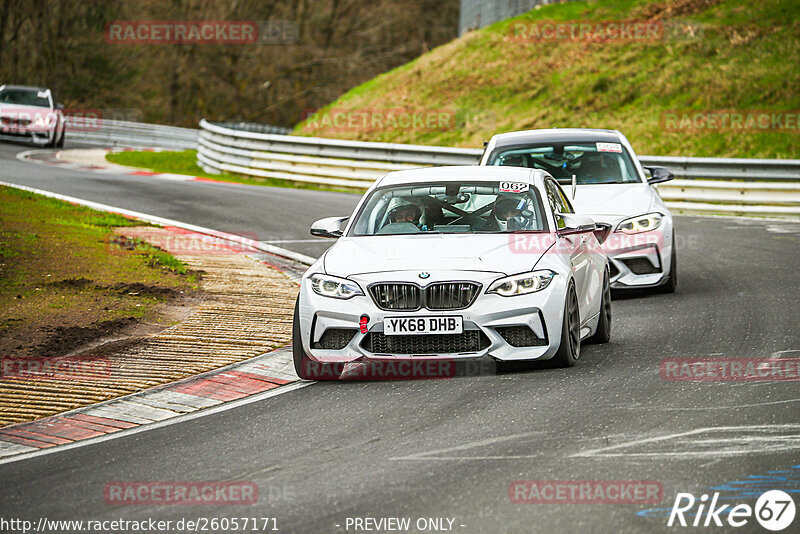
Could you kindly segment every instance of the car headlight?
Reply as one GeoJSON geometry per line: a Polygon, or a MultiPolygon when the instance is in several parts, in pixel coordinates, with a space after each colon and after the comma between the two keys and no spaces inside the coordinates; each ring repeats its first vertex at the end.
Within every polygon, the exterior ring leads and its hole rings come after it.
{"type": "Polygon", "coordinates": [[[342,278],[321,274],[314,274],[309,277],[311,287],[315,293],[323,296],[341,299],[348,299],[358,295],[365,295],[358,284],[352,281],[342,278]]]}
{"type": "Polygon", "coordinates": [[[494,293],[503,296],[513,296],[533,293],[543,290],[550,284],[556,273],[549,270],[541,270],[532,272],[518,274],[498,279],[491,284],[487,290],[487,293],[494,293]]]}
{"type": "Polygon", "coordinates": [[[34,127],[45,127],[50,125],[52,121],[52,117],[48,116],[37,116],[33,121],[33,123],[32,123],[34,127]]]}
{"type": "Polygon", "coordinates": [[[649,213],[627,219],[626,219],[619,223],[616,229],[616,231],[628,234],[633,234],[645,232],[657,229],[661,224],[663,217],[663,215],[659,213],[649,213]]]}

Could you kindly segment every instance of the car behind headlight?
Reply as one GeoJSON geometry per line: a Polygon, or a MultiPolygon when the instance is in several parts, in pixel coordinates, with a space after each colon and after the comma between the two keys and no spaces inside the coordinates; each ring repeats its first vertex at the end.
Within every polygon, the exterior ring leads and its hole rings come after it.
{"type": "Polygon", "coordinates": [[[498,279],[491,283],[486,293],[492,293],[504,296],[513,296],[533,293],[545,289],[551,282],[556,273],[549,270],[541,270],[533,272],[523,273],[498,279]]]}
{"type": "Polygon", "coordinates": [[[45,127],[50,125],[52,121],[52,117],[48,116],[37,116],[32,123],[33,127],[45,127]]]}
{"type": "Polygon", "coordinates": [[[659,213],[650,213],[641,215],[623,220],[617,226],[616,231],[628,234],[635,234],[655,230],[660,226],[663,219],[663,215],[659,213]]]}
{"type": "Polygon", "coordinates": [[[346,279],[317,273],[310,276],[309,280],[312,290],[316,293],[322,296],[341,299],[348,299],[358,295],[365,295],[357,283],[346,279]]]}

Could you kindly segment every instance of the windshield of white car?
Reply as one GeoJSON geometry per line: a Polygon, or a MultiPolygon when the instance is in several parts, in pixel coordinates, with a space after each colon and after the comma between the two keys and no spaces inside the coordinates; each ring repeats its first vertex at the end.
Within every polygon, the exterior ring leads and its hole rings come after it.
{"type": "Polygon", "coordinates": [[[574,174],[577,185],[636,183],[641,181],[628,153],[621,144],[600,142],[571,142],[567,143],[549,143],[537,145],[516,146],[497,149],[491,155],[487,164],[495,166],[511,166],[541,169],[546,171],[563,185],[570,184],[574,174]]]}
{"type": "Polygon", "coordinates": [[[0,104],[11,104],[38,107],[50,107],[50,102],[46,94],[33,89],[21,89],[5,88],[0,93],[0,104]]]}
{"type": "Polygon", "coordinates": [[[350,236],[474,233],[547,232],[548,226],[540,196],[535,188],[526,184],[502,182],[481,182],[477,183],[441,183],[391,186],[377,189],[371,193],[354,219],[350,236]]]}

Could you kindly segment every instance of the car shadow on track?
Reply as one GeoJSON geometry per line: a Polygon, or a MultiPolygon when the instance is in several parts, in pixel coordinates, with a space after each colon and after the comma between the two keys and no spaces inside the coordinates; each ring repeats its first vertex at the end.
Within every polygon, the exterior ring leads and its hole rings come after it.
{"type": "Polygon", "coordinates": [[[612,301],[621,301],[638,299],[661,298],[669,298],[671,294],[659,293],[656,289],[650,288],[648,289],[612,289],[611,291],[612,301]]]}

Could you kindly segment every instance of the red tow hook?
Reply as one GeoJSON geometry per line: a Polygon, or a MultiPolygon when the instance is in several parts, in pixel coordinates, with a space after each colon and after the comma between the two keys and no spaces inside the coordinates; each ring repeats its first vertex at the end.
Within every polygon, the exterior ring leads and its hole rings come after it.
{"type": "Polygon", "coordinates": [[[365,334],[368,332],[368,328],[369,316],[365,314],[363,314],[360,319],[359,324],[360,333],[365,334]]]}

